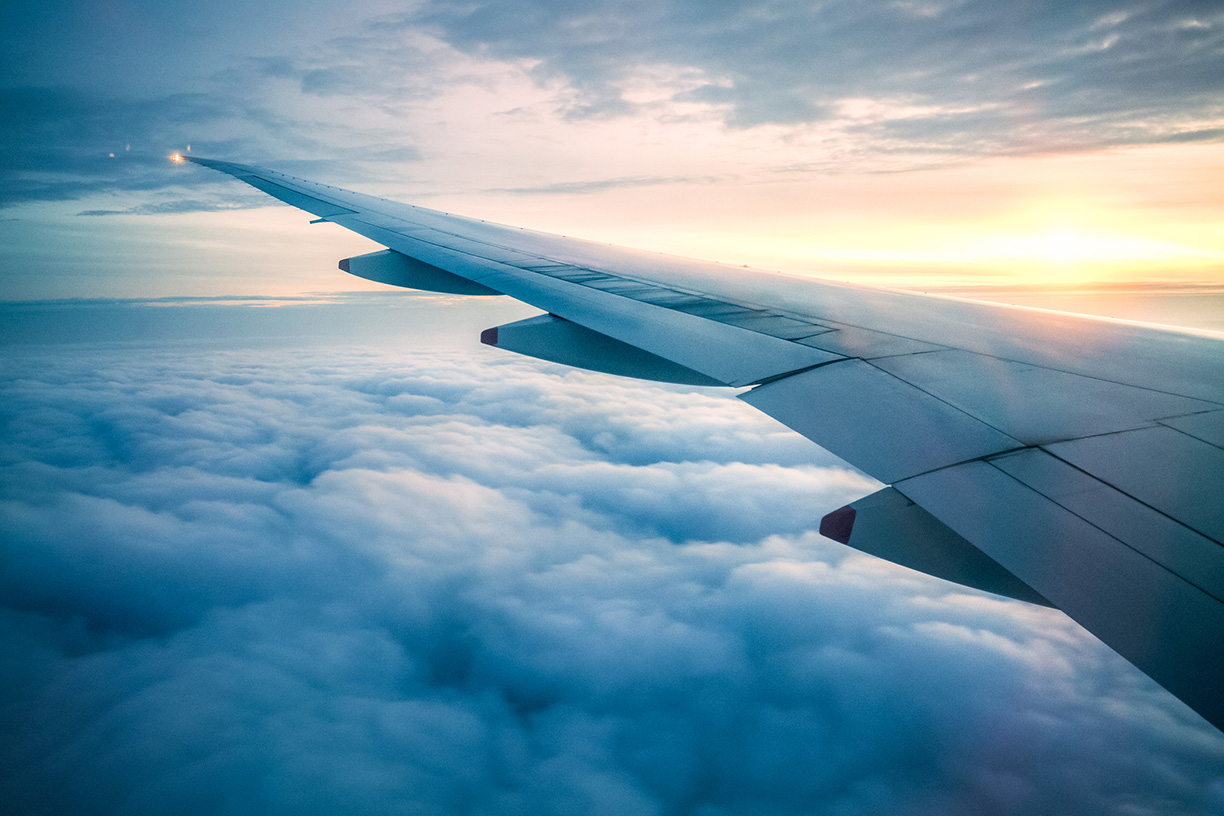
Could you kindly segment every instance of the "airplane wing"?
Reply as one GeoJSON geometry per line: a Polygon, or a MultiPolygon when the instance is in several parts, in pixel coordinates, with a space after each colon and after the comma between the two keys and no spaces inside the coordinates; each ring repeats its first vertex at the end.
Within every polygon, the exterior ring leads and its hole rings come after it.
{"type": "Polygon", "coordinates": [[[341,190],[258,167],[192,158],[198,164],[225,172],[284,202],[381,243],[387,250],[340,261],[344,271],[393,285],[473,295],[508,295],[542,309],[547,314],[484,331],[482,342],[532,356],[611,373],[663,381],[748,388],[739,397],[890,486],[822,518],[820,532],[844,544],[949,580],[1062,610],[1224,731],[1224,338],[1198,333],[788,276],[619,248],[490,223],[341,190]]]}

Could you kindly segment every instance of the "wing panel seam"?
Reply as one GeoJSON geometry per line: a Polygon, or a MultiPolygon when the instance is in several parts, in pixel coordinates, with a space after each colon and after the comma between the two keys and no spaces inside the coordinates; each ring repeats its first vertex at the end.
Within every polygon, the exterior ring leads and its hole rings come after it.
{"type": "MultiPolygon", "coordinates": [[[[1099,483],[1116,491],[1138,504],[1175,523],[1181,527],[1218,545],[1224,547],[1224,543],[1205,533],[1193,527],[1181,520],[1140,499],[1104,478],[1069,461],[1042,446],[1033,446],[1033,449],[1040,450],[1054,458],[1058,461],[1085,475],[1099,483]]],[[[993,455],[985,460],[990,464],[990,459],[999,458],[1015,451],[1011,451],[993,455]]],[[[1064,506],[1052,498],[1050,499],[1060,506],[1064,506]]],[[[1101,434],[1096,436],[1105,436],[1113,434],[1101,434]]],[[[1126,431],[1114,432],[1117,433],[1126,433],[1126,431]]],[[[1069,508],[1064,508],[1073,513],[1069,508]]]]}

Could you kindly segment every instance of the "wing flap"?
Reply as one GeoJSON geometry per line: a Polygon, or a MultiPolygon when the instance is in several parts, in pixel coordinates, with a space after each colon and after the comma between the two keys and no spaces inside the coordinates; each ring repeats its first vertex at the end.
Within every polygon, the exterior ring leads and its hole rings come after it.
{"type": "Polygon", "coordinates": [[[1029,449],[990,459],[991,465],[1143,554],[1219,600],[1224,601],[1224,547],[1147,505],[1042,450],[1029,449]]]}
{"type": "Polygon", "coordinates": [[[1224,449],[1224,411],[1217,410],[1203,413],[1172,418],[1161,420],[1161,424],[1166,425],[1217,447],[1224,449]]]}
{"type": "Polygon", "coordinates": [[[960,410],[863,361],[853,360],[830,364],[762,385],[740,396],[744,400],[886,484],[939,468],[1021,447],[1020,443],[960,410]]]}
{"type": "Polygon", "coordinates": [[[947,350],[931,353],[894,356],[874,361],[878,367],[1031,446],[1151,426],[1157,419],[1215,409],[1215,404],[1158,391],[957,350],[947,350]]]}
{"type": "Polygon", "coordinates": [[[946,347],[880,331],[874,331],[829,321],[830,332],[802,339],[800,343],[848,357],[871,360],[898,355],[908,355],[942,350],[946,347]]]}
{"type": "Polygon", "coordinates": [[[897,489],[968,540],[1217,726],[1224,727],[1224,648],[1224,604],[1184,578],[988,462],[977,461],[919,476],[896,484],[897,489]]]}
{"type": "Polygon", "coordinates": [[[1158,426],[1126,432],[1078,439],[1047,446],[1051,453],[1123,492],[1184,524],[1216,542],[1224,544],[1224,450],[1170,427],[1158,426]]]}

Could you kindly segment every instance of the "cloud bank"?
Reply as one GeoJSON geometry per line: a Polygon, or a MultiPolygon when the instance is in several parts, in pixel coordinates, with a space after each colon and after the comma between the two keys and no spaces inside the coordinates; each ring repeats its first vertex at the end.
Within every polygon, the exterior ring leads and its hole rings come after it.
{"type": "Polygon", "coordinates": [[[821,514],[874,487],[804,441],[717,391],[655,387],[518,360],[488,349],[469,354],[358,348],[226,349],[10,347],[4,356],[0,427],[0,797],[12,813],[809,813],[1224,813],[1224,738],[1060,614],[968,592],[850,552],[811,532],[821,514]]]}

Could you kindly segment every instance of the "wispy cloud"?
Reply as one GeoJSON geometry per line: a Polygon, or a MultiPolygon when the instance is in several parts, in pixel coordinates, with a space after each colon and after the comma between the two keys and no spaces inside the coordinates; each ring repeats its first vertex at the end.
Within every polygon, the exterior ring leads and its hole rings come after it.
{"type": "Polygon", "coordinates": [[[89,195],[131,192],[153,193],[181,184],[181,176],[166,172],[166,159],[172,150],[190,144],[190,133],[201,123],[231,117],[237,112],[225,102],[213,101],[201,95],[173,95],[154,100],[139,100],[118,96],[108,98],[73,90],[28,87],[0,89],[0,105],[6,110],[6,126],[0,129],[0,170],[6,179],[0,194],[0,206],[11,206],[32,201],[76,200],[89,195]]]}
{"type": "MultiPolygon", "coordinates": [[[[991,155],[1017,156],[1130,145],[1220,140],[1224,115],[1217,90],[1224,21],[1217,7],[1158,2],[1027,5],[1021,10],[981,0],[950,3],[751,3],[730,7],[678,0],[657,4],[529,1],[514,4],[429,2],[390,14],[374,1],[336,19],[323,7],[306,41],[284,35],[222,64],[204,51],[150,45],[140,64],[160,56],[164,70],[183,79],[163,91],[135,70],[100,88],[90,74],[66,79],[53,64],[34,59],[0,95],[8,119],[0,130],[0,171],[7,175],[0,204],[71,199],[105,191],[152,192],[173,184],[154,164],[169,150],[194,142],[220,154],[371,180],[383,177],[381,166],[419,163],[443,146],[457,152],[456,130],[479,128],[495,141],[511,110],[536,123],[512,132],[520,139],[599,121],[700,122],[710,134],[757,131],[806,144],[804,163],[814,168],[920,167],[991,155]]],[[[252,12],[214,22],[230,42],[245,42],[244,20],[261,16],[252,12]]],[[[646,172],[570,184],[589,190],[667,174],[646,172]]],[[[85,39],[86,21],[78,19],[56,43],[85,39]]],[[[495,184],[497,191],[532,192],[552,187],[544,184],[495,184]]],[[[105,53],[90,45],[82,59],[104,71],[105,53]]],[[[136,204],[88,209],[137,212],[136,204]]],[[[147,26],[169,25],[151,9],[147,26]]]]}
{"type": "Polygon", "coordinates": [[[81,211],[78,215],[91,217],[117,215],[151,215],[206,211],[238,210],[266,206],[265,200],[250,198],[236,202],[231,199],[219,200],[188,199],[170,200],[132,206],[121,210],[103,209],[87,210],[81,211]]]}
{"type": "Polygon", "coordinates": [[[1018,8],[986,2],[930,3],[747,3],[734,7],[676,0],[645,7],[632,3],[565,3],[531,0],[513,5],[428,3],[417,16],[456,47],[535,62],[540,76],[562,76],[612,115],[637,107],[622,92],[645,65],[685,66],[709,77],[707,86],[677,88],[678,97],[720,104],[731,127],[836,122],[845,99],[908,99],[912,104],[948,107],[947,113],[916,118],[870,117],[858,127],[877,141],[900,140],[966,154],[1033,152],[1156,142],[1219,130],[1199,124],[1204,118],[1218,123],[1223,115],[1216,92],[1224,19],[1218,7],[1152,2],[1129,4],[1121,14],[1117,3],[1039,4],[1018,8]],[[979,112],[968,119],[957,108],[979,112]]]}
{"type": "Polygon", "coordinates": [[[637,177],[622,177],[584,181],[560,182],[529,187],[495,188],[487,191],[491,193],[532,194],[550,195],[557,194],[584,194],[616,189],[669,185],[710,184],[716,183],[719,179],[713,176],[699,177],[666,177],[641,176],[637,177]]]}

